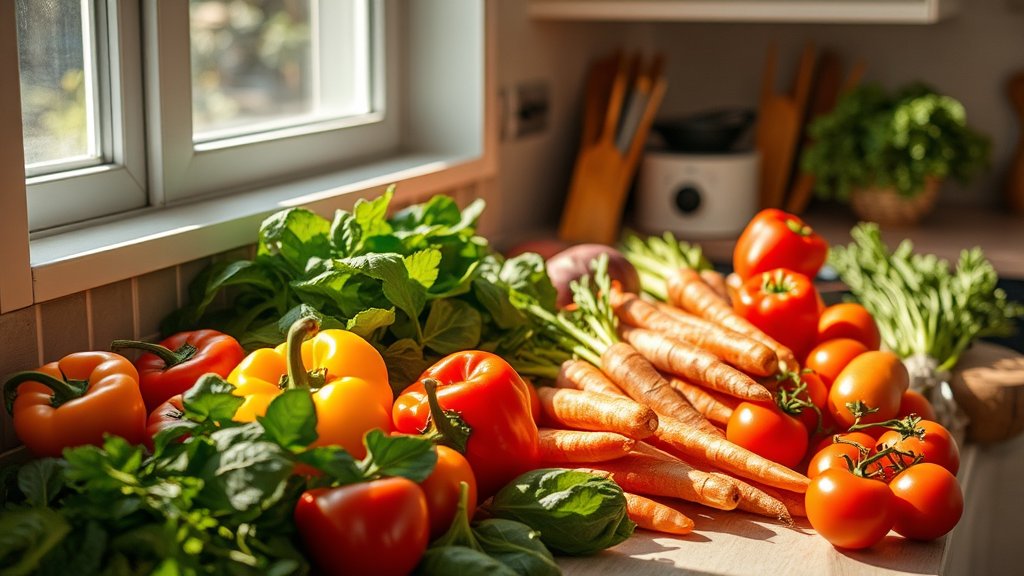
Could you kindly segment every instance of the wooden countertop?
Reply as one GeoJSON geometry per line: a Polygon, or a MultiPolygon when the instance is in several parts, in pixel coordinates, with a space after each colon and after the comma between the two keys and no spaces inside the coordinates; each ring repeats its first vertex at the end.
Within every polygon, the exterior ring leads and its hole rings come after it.
{"type": "MultiPolygon", "coordinates": [[[[882,227],[882,237],[892,248],[906,237],[912,241],[917,252],[935,254],[954,263],[963,249],[980,246],[999,274],[1007,278],[1024,278],[1024,217],[998,212],[992,209],[975,207],[940,206],[917,225],[910,227],[882,227]]],[[[803,218],[832,244],[848,244],[851,240],[848,232],[857,222],[856,216],[844,207],[813,208],[803,218]]],[[[716,262],[730,262],[736,237],[727,239],[691,239],[700,244],[709,258],[716,262]]],[[[685,232],[677,235],[685,239],[685,232]]]]}

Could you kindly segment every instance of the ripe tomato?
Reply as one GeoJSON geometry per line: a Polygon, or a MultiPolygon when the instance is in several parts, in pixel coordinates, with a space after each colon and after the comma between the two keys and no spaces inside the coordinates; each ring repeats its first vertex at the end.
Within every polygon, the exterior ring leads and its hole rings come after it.
{"type": "Polygon", "coordinates": [[[895,521],[892,503],[894,497],[887,484],[876,480],[857,476],[846,470],[830,468],[812,479],[805,494],[805,505],[808,519],[812,527],[822,536],[835,546],[852,549],[866,548],[880,541],[892,527],[895,521]]]}
{"type": "Polygon", "coordinates": [[[836,436],[843,440],[855,442],[872,451],[873,452],[877,440],[872,436],[864,432],[856,431],[829,435],[821,440],[815,447],[815,452],[819,451],[832,444],[835,443],[834,438],[836,436]]]}
{"type": "Polygon", "coordinates": [[[726,427],[726,437],[730,441],[768,459],[789,467],[794,467],[801,461],[807,448],[808,435],[806,430],[799,420],[783,412],[773,404],[750,402],[741,402],[733,412],[726,427]]]}
{"type": "Polygon", "coordinates": [[[936,420],[937,416],[933,407],[929,400],[921,393],[912,389],[908,389],[903,395],[897,417],[901,419],[911,414],[915,414],[925,420],[936,420]]]}
{"type": "Polygon", "coordinates": [[[865,345],[868,350],[878,350],[881,343],[881,337],[873,316],[861,305],[857,303],[840,303],[825,308],[819,318],[818,327],[818,342],[839,338],[848,338],[856,340],[865,345]]]}
{"type": "MultiPolygon", "coordinates": [[[[917,426],[925,429],[924,438],[910,437],[903,439],[897,430],[889,430],[880,436],[878,442],[880,449],[894,445],[901,451],[922,455],[924,462],[936,464],[948,470],[955,475],[958,471],[960,463],[960,456],[958,446],[948,429],[936,422],[928,420],[921,420],[917,426]]],[[[893,458],[900,458],[904,463],[909,465],[912,460],[908,457],[901,457],[895,454],[893,458]]]]}
{"type": "Polygon", "coordinates": [[[856,356],[838,375],[829,392],[828,408],[836,422],[843,430],[854,424],[854,417],[846,404],[859,401],[876,411],[863,417],[860,423],[877,423],[894,418],[897,414],[902,396],[909,386],[909,376],[906,368],[894,353],[886,351],[869,351],[856,356]]]}
{"type": "Polygon", "coordinates": [[[831,468],[837,468],[843,470],[850,470],[849,462],[842,456],[848,457],[855,464],[861,456],[861,452],[859,448],[847,442],[855,442],[865,449],[868,456],[874,453],[874,438],[862,432],[854,432],[836,435],[846,442],[833,442],[832,436],[819,443],[809,463],[806,475],[812,478],[831,468]]]}
{"type": "Polygon", "coordinates": [[[434,469],[428,477],[420,483],[426,497],[430,527],[430,536],[432,540],[444,534],[450,526],[457,510],[460,497],[460,482],[468,483],[468,499],[467,514],[471,519],[477,506],[477,489],[475,477],[468,462],[462,454],[455,450],[446,446],[438,445],[437,450],[438,459],[434,469]]]}
{"type": "Polygon", "coordinates": [[[962,514],[964,505],[962,492],[956,477],[945,468],[932,463],[921,463],[908,468],[896,476],[889,485],[893,496],[893,507],[895,511],[895,521],[894,530],[905,537],[917,540],[929,540],[937,538],[951,531],[957,524],[962,514]]]}
{"type": "MultiPolygon", "coordinates": [[[[814,434],[819,428],[819,423],[823,428],[827,422],[818,420],[827,414],[827,403],[828,391],[818,375],[812,372],[802,372],[796,375],[805,386],[804,390],[796,395],[796,399],[812,404],[817,410],[808,406],[803,407],[802,411],[796,416],[806,429],[809,434],[814,434]]],[[[780,388],[792,392],[800,385],[791,376],[780,382],[780,388]]]]}
{"type": "Polygon", "coordinates": [[[333,488],[316,488],[304,492],[295,506],[294,518],[305,549],[318,569],[326,574],[358,574],[403,575],[410,573],[426,550],[429,538],[429,524],[426,498],[419,485],[403,477],[392,477],[333,488]]]}
{"type": "Polygon", "coordinates": [[[830,388],[836,378],[845,366],[857,356],[868,351],[867,347],[857,340],[846,338],[839,338],[820,342],[809,352],[804,361],[804,366],[817,373],[825,385],[830,388]]]}

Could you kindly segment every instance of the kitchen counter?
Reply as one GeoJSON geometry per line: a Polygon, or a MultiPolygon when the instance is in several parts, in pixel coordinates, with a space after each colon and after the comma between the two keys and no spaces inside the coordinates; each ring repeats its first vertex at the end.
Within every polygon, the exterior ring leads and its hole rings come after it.
{"type": "MultiPolygon", "coordinates": [[[[980,246],[1001,277],[1024,278],[1024,217],[999,212],[986,208],[972,207],[940,206],[917,225],[910,227],[882,227],[882,237],[893,248],[903,239],[912,240],[916,252],[935,254],[954,263],[963,249],[980,246]]],[[[803,216],[807,222],[832,244],[846,244],[850,242],[849,230],[858,223],[854,214],[844,207],[815,208],[803,216]]],[[[734,237],[729,239],[691,239],[701,245],[708,257],[714,262],[731,263],[734,237]]],[[[678,237],[686,239],[685,232],[678,237]]]]}

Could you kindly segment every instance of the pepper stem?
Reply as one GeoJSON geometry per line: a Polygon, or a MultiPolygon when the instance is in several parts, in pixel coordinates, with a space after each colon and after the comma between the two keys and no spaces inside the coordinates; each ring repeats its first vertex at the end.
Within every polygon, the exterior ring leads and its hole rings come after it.
{"type": "Polygon", "coordinates": [[[437,397],[437,387],[439,382],[432,378],[424,378],[422,381],[427,397],[428,406],[430,411],[430,422],[425,436],[435,443],[447,446],[464,454],[472,429],[455,411],[445,410],[441,407],[437,397]]]}
{"type": "Polygon", "coordinates": [[[185,362],[194,357],[198,350],[195,346],[189,343],[185,343],[174,351],[159,344],[144,341],[126,340],[120,339],[111,341],[110,349],[115,352],[122,349],[136,349],[151,353],[159,357],[165,363],[164,370],[185,362]]]}
{"type": "Polygon", "coordinates": [[[68,380],[57,378],[46,373],[38,371],[22,371],[11,375],[4,384],[3,391],[5,407],[9,414],[13,414],[13,405],[17,395],[17,388],[23,383],[29,381],[36,382],[51,389],[53,393],[51,403],[52,407],[58,407],[69,401],[84,395],[88,387],[88,382],[81,380],[68,380]]]}
{"type": "Polygon", "coordinates": [[[287,337],[287,380],[286,389],[303,388],[308,389],[312,387],[312,380],[304,365],[302,357],[302,344],[306,339],[315,335],[319,330],[319,322],[314,316],[305,316],[295,321],[290,327],[287,337]]]}
{"type": "Polygon", "coordinates": [[[800,236],[809,236],[813,233],[813,229],[805,223],[799,221],[795,219],[790,218],[785,220],[787,228],[794,233],[800,236]]]}

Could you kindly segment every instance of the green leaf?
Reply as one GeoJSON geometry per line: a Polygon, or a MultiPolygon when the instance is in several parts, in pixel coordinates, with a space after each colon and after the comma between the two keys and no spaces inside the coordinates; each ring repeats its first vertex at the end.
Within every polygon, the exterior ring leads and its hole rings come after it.
{"type": "Polygon", "coordinates": [[[453,352],[472,349],[476,347],[480,340],[481,330],[481,315],[472,305],[459,300],[447,299],[433,301],[423,331],[423,342],[424,346],[443,356],[453,352]]]}
{"type": "Polygon", "coordinates": [[[430,364],[424,357],[423,348],[414,340],[410,338],[404,338],[394,342],[384,350],[383,355],[387,367],[390,383],[395,396],[417,380],[430,364]]]}
{"type": "Polygon", "coordinates": [[[71,530],[68,520],[58,512],[48,508],[31,508],[4,511],[0,516],[0,565],[5,576],[21,576],[33,573],[47,554],[61,543],[71,530]]]}
{"type": "Polygon", "coordinates": [[[215,263],[202,270],[190,284],[189,304],[174,312],[161,322],[161,333],[170,334],[195,327],[219,294],[228,287],[243,287],[257,290],[269,295],[280,289],[278,282],[266,267],[257,262],[245,260],[215,263]]]}
{"type": "Polygon", "coordinates": [[[98,522],[89,520],[83,527],[76,527],[73,538],[64,538],[61,544],[43,558],[38,571],[39,576],[53,575],[62,576],[68,574],[70,570],[77,576],[87,576],[101,574],[104,569],[104,559],[107,551],[108,535],[98,522]]]}
{"type": "Polygon", "coordinates": [[[17,478],[18,487],[26,499],[27,504],[34,507],[47,507],[53,501],[64,485],[64,471],[66,464],[64,460],[56,458],[42,458],[30,461],[19,468],[17,478]]]}
{"type": "Polygon", "coordinates": [[[369,308],[362,311],[357,314],[347,322],[345,329],[356,334],[365,339],[369,340],[373,340],[372,336],[379,330],[390,326],[394,324],[396,318],[394,309],[369,308]]]}
{"type": "Polygon", "coordinates": [[[535,470],[524,474],[513,480],[495,495],[488,509],[492,516],[519,521],[540,531],[542,541],[553,550],[572,555],[589,555],[622,542],[631,535],[636,526],[627,517],[625,497],[620,487],[611,480],[580,471],[553,468],[535,470]]]}
{"type": "Polygon", "coordinates": [[[228,446],[215,461],[215,468],[212,475],[218,489],[235,511],[262,510],[276,503],[286,488],[286,481],[292,475],[293,466],[281,447],[275,443],[264,441],[247,441],[228,446]]]}
{"type": "Polygon", "coordinates": [[[417,282],[427,289],[431,288],[437,280],[440,265],[442,258],[441,250],[433,249],[421,250],[403,258],[408,274],[409,278],[417,282]]]}
{"type": "Polygon", "coordinates": [[[299,461],[323,472],[335,482],[341,484],[350,484],[364,480],[363,472],[356,460],[349,453],[339,446],[317,446],[309,449],[296,455],[299,461]]]}
{"type": "Polygon", "coordinates": [[[498,518],[492,518],[473,524],[473,531],[477,542],[487,554],[503,563],[521,576],[558,576],[561,572],[551,553],[543,543],[539,532],[520,522],[498,518]]]}
{"type": "Polygon", "coordinates": [[[287,450],[294,452],[302,451],[317,439],[317,414],[310,390],[299,388],[286,390],[271,401],[264,416],[258,416],[257,420],[264,428],[266,438],[287,450]]]}
{"type": "Polygon", "coordinates": [[[129,443],[121,437],[107,435],[102,447],[86,445],[65,449],[63,454],[67,464],[64,475],[69,484],[82,491],[116,491],[127,485],[131,486],[136,484],[143,459],[143,448],[129,443]]]}
{"type": "Polygon", "coordinates": [[[405,312],[412,319],[416,319],[423,310],[426,300],[426,289],[419,283],[411,282],[403,259],[400,255],[392,253],[383,254],[373,253],[361,256],[336,260],[334,264],[336,268],[360,273],[380,281],[384,296],[398,308],[405,312]]]}
{"type": "Polygon", "coordinates": [[[205,422],[216,423],[231,421],[238,409],[244,401],[243,397],[234,395],[235,386],[229,383],[218,375],[210,373],[203,376],[190,388],[183,395],[184,418],[201,423],[205,422]]]}
{"type": "Polygon", "coordinates": [[[367,456],[360,464],[366,476],[370,478],[379,477],[401,476],[417,482],[424,480],[433,470],[437,460],[437,454],[432,442],[425,438],[401,435],[389,436],[377,428],[366,433],[363,440],[367,450],[367,456]]]}
{"type": "Polygon", "coordinates": [[[259,232],[258,254],[276,256],[283,260],[294,273],[301,274],[309,270],[312,263],[332,256],[329,236],[331,224],[328,220],[305,208],[290,208],[271,215],[262,222],[259,232]]]}
{"type": "Polygon", "coordinates": [[[424,576],[449,576],[455,574],[466,576],[517,576],[516,572],[498,560],[482,552],[463,546],[446,546],[437,548],[431,548],[426,551],[413,574],[424,576]]]}

